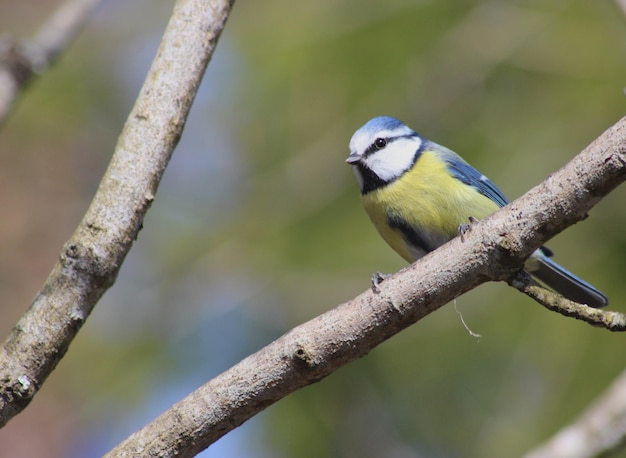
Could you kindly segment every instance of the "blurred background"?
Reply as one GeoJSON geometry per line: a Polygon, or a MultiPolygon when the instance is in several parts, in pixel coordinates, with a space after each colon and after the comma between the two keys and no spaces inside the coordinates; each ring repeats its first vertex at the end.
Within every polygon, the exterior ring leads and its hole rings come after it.
{"type": "MultiPolygon", "coordinates": [[[[426,137],[457,151],[515,199],[559,168],[625,113],[626,17],[614,3],[581,0],[455,1],[294,1],[236,2],[155,202],[113,288],[103,297],[61,363],[28,408],[0,431],[0,457],[97,457],[200,385],[294,327],[367,289],[372,271],[394,272],[406,265],[378,236],[360,206],[357,183],[344,161],[352,133],[372,116],[396,115],[426,137]]],[[[293,394],[235,430],[202,454],[206,457],[518,457],[568,423],[624,369],[624,337],[549,312],[505,284],[487,284],[456,300],[456,308],[480,340],[467,333],[452,303],[321,382],[293,394]]],[[[105,1],[58,64],[28,88],[0,134],[0,335],[4,338],[32,300],[90,202],[156,50],[174,2],[150,0],[105,1]]],[[[620,188],[594,208],[589,218],[549,242],[558,262],[606,292],[614,309],[625,313],[626,234],[625,189],[620,188]]],[[[28,39],[59,2],[0,0],[0,32],[28,39]]]]}

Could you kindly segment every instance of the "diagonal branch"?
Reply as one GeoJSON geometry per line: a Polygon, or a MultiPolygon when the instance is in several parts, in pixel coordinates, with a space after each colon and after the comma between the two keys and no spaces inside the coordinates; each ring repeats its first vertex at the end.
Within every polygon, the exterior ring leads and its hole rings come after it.
{"type": "Polygon", "coordinates": [[[563,168],[523,196],[484,220],[474,225],[463,241],[458,237],[382,283],[379,294],[370,290],[296,328],[218,376],[185,398],[109,452],[108,457],[161,456],[192,456],[273,403],[302,387],[317,382],[342,366],[365,355],[380,343],[434,311],[461,294],[489,280],[509,280],[519,271],[524,261],[536,248],[567,227],[585,218],[588,211],[602,198],[626,179],[626,118],[623,118],[563,168]]]}
{"type": "Polygon", "coordinates": [[[626,442],[626,370],[620,374],[606,391],[595,401],[571,424],[564,428],[543,444],[525,455],[525,458],[587,458],[605,456],[621,448],[626,442]]]}
{"type": "Polygon", "coordinates": [[[106,173],[88,210],[72,237],[63,247],[60,257],[34,302],[12,331],[0,349],[0,426],[26,407],[66,351],[70,343],[103,293],[114,283],[117,274],[141,227],[144,216],[151,204],[168,161],[182,133],[183,127],[200,82],[232,6],[232,0],[178,0],[156,56],[139,96],[127,120],[106,173]]]}
{"type": "Polygon", "coordinates": [[[69,45],[81,29],[89,16],[101,0],[65,0],[43,25],[32,40],[26,43],[15,43],[11,37],[7,35],[0,37],[0,126],[3,124],[14,105],[22,89],[37,75],[41,73],[55,61],[58,57],[69,45]]]}

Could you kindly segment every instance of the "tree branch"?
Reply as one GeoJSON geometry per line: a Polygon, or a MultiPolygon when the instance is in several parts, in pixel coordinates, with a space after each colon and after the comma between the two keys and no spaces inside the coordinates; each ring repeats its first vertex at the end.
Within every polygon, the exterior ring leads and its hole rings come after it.
{"type": "Polygon", "coordinates": [[[457,238],[383,282],[378,293],[368,290],[357,297],[295,328],[280,338],[213,379],[178,403],[109,452],[108,457],[159,456],[193,456],[242,423],[289,393],[320,380],[344,365],[365,355],[377,345],[439,308],[461,294],[488,280],[510,280],[521,268],[525,259],[538,247],[565,228],[585,218],[589,210],[604,196],[626,179],[626,117],[607,131],[563,168],[523,196],[474,226],[463,240],[457,238]]]}
{"type": "Polygon", "coordinates": [[[580,415],[576,421],[560,431],[543,444],[527,454],[525,458],[587,458],[602,456],[623,446],[626,441],[626,371],[624,371],[600,397],[580,415]]]}
{"type": "Polygon", "coordinates": [[[3,124],[14,105],[21,90],[32,80],[34,76],[40,74],[53,63],[75,37],[83,26],[90,14],[100,2],[100,0],[65,0],[44,24],[31,41],[26,43],[17,43],[8,35],[0,37],[0,126],[3,124]]]}
{"type": "Polygon", "coordinates": [[[508,283],[512,286],[532,298],[547,309],[568,317],[572,317],[598,327],[603,327],[612,331],[626,331],[626,314],[612,311],[593,308],[586,305],[573,302],[554,292],[543,287],[533,280],[528,273],[521,271],[508,283]]]}
{"type": "Polygon", "coordinates": [[[103,293],[113,284],[122,263],[141,227],[144,216],[152,202],[161,177],[180,136],[195,94],[231,8],[232,0],[178,0],[156,56],[139,96],[127,120],[106,173],[88,210],[72,237],[63,248],[58,261],[29,309],[16,325],[0,349],[0,426],[26,407],[66,351],[70,343],[103,293]]]}

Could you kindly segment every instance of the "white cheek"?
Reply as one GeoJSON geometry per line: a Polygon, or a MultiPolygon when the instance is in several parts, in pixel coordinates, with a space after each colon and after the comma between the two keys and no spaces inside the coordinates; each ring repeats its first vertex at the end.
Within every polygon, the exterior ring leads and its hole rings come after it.
{"type": "Polygon", "coordinates": [[[385,149],[371,155],[366,160],[367,166],[378,176],[385,181],[390,181],[400,176],[412,166],[415,154],[419,148],[421,141],[417,138],[400,139],[390,143],[385,149]]]}

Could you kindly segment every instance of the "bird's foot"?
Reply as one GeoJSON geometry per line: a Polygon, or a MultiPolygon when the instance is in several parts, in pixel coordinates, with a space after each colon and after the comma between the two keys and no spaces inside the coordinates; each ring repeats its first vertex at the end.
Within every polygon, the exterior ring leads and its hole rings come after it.
{"type": "Polygon", "coordinates": [[[464,242],[464,236],[470,232],[473,224],[477,223],[479,221],[475,217],[471,216],[467,219],[469,219],[469,224],[461,224],[458,229],[458,232],[462,242],[464,242]]]}
{"type": "Polygon", "coordinates": [[[372,290],[376,294],[381,292],[379,286],[383,281],[392,276],[392,274],[384,274],[380,272],[376,272],[371,276],[372,290]]]}

